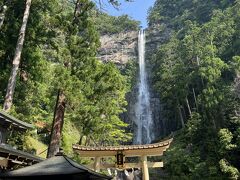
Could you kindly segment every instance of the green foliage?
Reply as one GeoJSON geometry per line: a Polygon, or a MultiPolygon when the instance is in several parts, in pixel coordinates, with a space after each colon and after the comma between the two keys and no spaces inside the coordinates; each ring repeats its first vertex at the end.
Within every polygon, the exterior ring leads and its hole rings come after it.
{"type": "Polygon", "coordinates": [[[25,139],[25,145],[24,150],[34,154],[43,158],[46,158],[47,154],[47,150],[48,146],[45,144],[44,144],[35,137],[34,138],[30,136],[27,136],[25,139]]]}
{"type": "Polygon", "coordinates": [[[80,133],[77,127],[70,121],[65,121],[65,123],[63,127],[62,144],[63,149],[64,153],[68,154],[69,156],[73,156],[73,152],[72,147],[73,144],[77,144],[79,140],[80,134],[80,133]]]}
{"type": "MultiPolygon", "coordinates": [[[[72,143],[81,143],[87,145],[109,145],[118,144],[131,138],[131,134],[126,133],[125,130],[128,125],[119,118],[119,114],[125,111],[126,102],[125,95],[129,88],[128,80],[112,63],[102,64],[96,57],[97,50],[100,45],[99,36],[97,29],[105,31],[100,21],[95,25],[98,19],[95,15],[94,3],[88,0],[81,0],[82,6],[78,13],[74,14],[74,3],[67,1],[58,1],[56,0],[50,1],[37,0],[32,2],[29,20],[27,26],[27,31],[21,59],[20,72],[18,77],[13,101],[14,105],[11,110],[11,114],[23,120],[33,124],[37,122],[44,122],[50,127],[52,123],[57,93],[60,88],[66,97],[66,106],[62,142],[62,146],[66,153],[73,156],[72,147],[72,143]]],[[[8,77],[10,73],[11,63],[14,54],[14,50],[25,6],[24,1],[13,0],[10,3],[6,13],[6,17],[0,33],[0,104],[3,104],[8,77]]],[[[117,24],[121,30],[133,30],[138,28],[139,23],[130,19],[128,16],[122,16],[117,18],[103,15],[106,19],[110,17],[109,23],[117,24]]],[[[17,145],[22,149],[24,148],[24,139],[16,134],[11,143],[17,145]]],[[[48,143],[49,137],[38,134],[35,138],[48,143]]],[[[25,147],[30,150],[32,147],[25,147]]]]}
{"type": "Polygon", "coordinates": [[[233,134],[227,129],[221,129],[219,132],[219,139],[221,146],[221,147],[223,151],[226,150],[231,150],[237,147],[236,145],[232,144],[233,134]]]}
{"type": "Polygon", "coordinates": [[[121,69],[121,74],[123,74],[126,78],[128,86],[128,91],[131,91],[133,87],[136,83],[137,79],[137,62],[133,60],[129,60],[126,65],[126,66],[121,69]]]}
{"type": "Polygon", "coordinates": [[[186,131],[185,136],[192,142],[194,142],[192,138],[196,137],[199,132],[200,134],[200,131],[199,131],[202,121],[200,114],[199,114],[195,112],[193,112],[188,120],[187,124],[186,125],[186,129],[185,129],[186,131]]]}
{"type": "Polygon", "coordinates": [[[230,65],[233,70],[235,70],[235,73],[238,74],[240,73],[240,56],[234,56],[230,65]]]}
{"type": "Polygon", "coordinates": [[[239,52],[234,45],[239,43],[239,1],[196,1],[192,0],[182,1],[175,1],[157,0],[154,6],[149,12],[149,25],[154,27],[158,24],[165,24],[166,27],[171,30],[171,36],[157,49],[157,53],[150,60],[154,67],[153,72],[154,85],[164,103],[164,114],[167,122],[175,124],[167,130],[173,131],[183,126],[178,125],[185,122],[185,127],[175,140],[175,142],[166,155],[166,169],[170,177],[174,178],[178,177],[187,178],[187,177],[200,179],[205,178],[238,178],[240,166],[239,165],[239,113],[239,52]]]}
{"type": "Polygon", "coordinates": [[[163,22],[178,29],[182,28],[183,22],[187,20],[196,21],[200,23],[204,23],[210,20],[213,10],[218,8],[222,9],[227,7],[232,4],[234,0],[225,1],[221,1],[197,0],[199,1],[193,0],[187,0],[183,1],[173,0],[170,1],[166,0],[157,0],[154,5],[149,11],[148,21],[150,26],[151,25],[158,24],[163,22]]]}
{"type": "Polygon", "coordinates": [[[132,19],[132,18],[127,15],[122,15],[117,17],[108,15],[108,14],[102,12],[96,11],[96,15],[94,17],[94,22],[96,23],[96,27],[98,31],[99,31],[101,35],[110,34],[121,33],[129,31],[137,31],[139,30],[140,22],[132,19]]]}
{"type": "Polygon", "coordinates": [[[196,151],[191,143],[188,143],[184,136],[183,132],[178,132],[177,136],[171,146],[172,146],[167,152],[165,156],[164,155],[165,167],[169,174],[168,180],[169,179],[175,179],[179,178],[183,179],[204,178],[208,177],[208,173],[207,172],[209,171],[206,162],[202,162],[201,160],[199,151],[196,151]]]}
{"type": "Polygon", "coordinates": [[[238,179],[239,177],[239,172],[237,168],[233,167],[230,165],[229,164],[225,159],[221,159],[219,163],[220,165],[221,171],[228,175],[229,178],[234,179],[238,179]]]}

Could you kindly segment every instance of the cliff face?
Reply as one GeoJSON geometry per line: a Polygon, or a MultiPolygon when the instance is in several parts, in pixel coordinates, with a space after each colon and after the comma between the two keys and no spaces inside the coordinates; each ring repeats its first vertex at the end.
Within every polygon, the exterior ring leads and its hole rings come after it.
{"type": "Polygon", "coordinates": [[[169,124],[163,113],[164,106],[164,102],[160,102],[160,96],[159,94],[155,92],[153,85],[153,75],[152,73],[155,66],[155,64],[153,64],[151,60],[156,53],[159,47],[170,38],[171,30],[164,25],[160,25],[156,24],[155,25],[150,27],[146,29],[146,50],[145,55],[146,67],[148,74],[148,78],[149,86],[151,97],[150,101],[152,112],[152,117],[154,121],[154,128],[153,128],[156,140],[163,137],[167,135],[171,132],[172,126],[172,124],[169,124]]]}
{"type": "MultiPolygon", "coordinates": [[[[100,37],[101,46],[98,51],[98,57],[101,61],[105,62],[109,62],[109,61],[113,62],[118,65],[125,65],[128,61],[132,60],[137,61],[138,57],[138,32],[136,31],[128,31],[130,32],[125,32],[117,34],[108,35],[104,35],[100,37]]],[[[146,62],[153,55],[162,42],[164,42],[168,39],[170,32],[168,28],[163,25],[153,25],[155,26],[149,28],[145,30],[146,32],[146,62]]]]}
{"type": "MultiPolygon", "coordinates": [[[[155,138],[158,139],[169,133],[166,130],[166,123],[162,111],[163,106],[160,100],[159,95],[154,92],[151,81],[151,74],[152,64],[148,63],[150,59],[162,42],[166,41],[169,36],[170,31],[166,28],[161,26],[157,26],[146,29],[146,68],[148,72],[148,79],[150,90],[150,101],[151,105],[152,117],[154,121],[154,130],[155,138]]],[[[100,58],[104,62],[110,62],[108,61],[114,62],[117,66],[122,67],[129,61],[138,61],[138,32],[134,31],[129,32],[110,35],[105,35],[100,38],[101,43],[101,47],[99,50],[98,58],[100,58]]],[[[121,118],[130,125],[130,131],[133,132],[137,127],[135,123],[135,117],[136,119],[135,110],[135,106],[137,102],[138,90],[137,86],[139,81],[137,81],[132,90],[127,96],[128,105],[127,107],[127,112],[121,115],[121,118]]]]}
{"type": "Polygon", "coordinates": [[[166,25],[162,24],[156,24],[152,26],[147,28],[146,31],[146,58],[148,61],[151,57],[157,50],[160,45],[165,42],[169,39],[171,32],[171,31],[166,25]]]}
{"type": "Polygon", "coordinates": [[[130,31],[130,32],[123,33],[110,35],[105,35],[100,38],[101,46],[99,50],[98,57],[100,59],[104,62],[109,62],[109,61],[113,62],[118,65],[124,65],[130,60],[136,60],[137,58],[137,42],[138,32],[134,31],[130,31]]]}
{"type": "Polygon", "coordinates": [[[150,61],[155,54],[156,54],[158,47],[160,47],[163,42],[167,41],[170,36],[170,31],[166,26],[162,25],[157,25],[156,23],[156,25],[149,27],[145,30],[146,32],[146,44],[145,55],[146,67],[148,74],[148,78],[150,93],[151,97],[150,102],[152,113],[152,117],[154,121],[153,128],[155,139],[156,140],[165,136],[170,133],[168,126],[168,124],[166,118],[165,118],[163,113],[164,103],[160,101],[160,96],[159,94],[155,92],[153,85],[153,75],[152,73],[155,66],[152,62],[153,61],[150,61]]]}

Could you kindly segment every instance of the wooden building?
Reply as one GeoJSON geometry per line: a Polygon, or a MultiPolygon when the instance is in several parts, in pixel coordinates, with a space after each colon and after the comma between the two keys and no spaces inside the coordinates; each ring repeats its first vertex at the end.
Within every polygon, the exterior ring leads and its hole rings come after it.
{"type": "Polygon", "coordinates": [[[112,179],[112,177],[103,175],[95,172],[77,163],[66,156],[62,155],[57,155],[53,157],[52,157],[41,162],[27,167],[1,174],[0,175],[0,179],[3,180],[33,180],[52,179],[56,179],[77,180],[108,180],[112,179]]]}
{"type": "Polygon", "coordinates": [[[43,159],[39,157],[33,155],[16,149],[8,144],[7,143],[7,138],[8,140],[10,134],[14,131],[18,131],[19,132],[24,133],[29,129],[33,129],[32,125],[25,122],[19,120],[3,111],[0,111],[0,171],[4,171],[13,169],[17,165],[24,166],[28,166],[42,161],[43,159]]]}

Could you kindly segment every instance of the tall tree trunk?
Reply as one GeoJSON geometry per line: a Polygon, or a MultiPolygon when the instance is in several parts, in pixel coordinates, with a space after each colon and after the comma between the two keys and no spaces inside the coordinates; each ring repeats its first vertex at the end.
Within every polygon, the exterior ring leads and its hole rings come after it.
{"type": "Polygon", "coordinates": [[[63,126],[64,121],[65,103],[66,105],[65,100],[66,100],[62,90],[59,90],[58,93],[54,115],[54,116],[51,133],[51,137],[49,146],[47,156],[47,158],[53,157],[54,156],[59,152],[61,139],[61,134],[63,126]]]}
{"type": "Polygon", "coordinates": [[[7,6],[5,5],[3,5],[0,10],[0,30],[2,26],[4,21],[7,8],[7,6]]]}
{"type": "Polygon", "coordinates": [[[192,88],[194,99],[196,110],[198,113],[198,107],[196,95],[195,90],[196,89],[192,88]]]}
{"type": "MultiPolygon", "coordinates": [[[[200,66],[200,60],[198,56],[196,57],[197,65],[199,68],[200,66]]],[[[201,79],[202,87],[204,87],[204,82],[202,76],[201,79]]]]}
{"type": "MultiPolygon", "coordinates": [[[[64,116],[66,100],[63,90],[59,90],[56,105],[54,116],[53,124],[52,126],[51,137],[47,155],[47,158],[53,157],[54,156],[59,152],[61,140],[62,129],[64,122],[64,116]]],[[[75,7],[73,19],[73,24],[76,23],[78,14],[80,13],[80,9],[82,5],[81,0],[77,0],[75,4],[75,7]]],[[[65,62],[67,63],[63,63],[66,69],[69,65],[69,63],[65,62]]],[[[83,139],[80,139],[80,143],[82,140],[83,139]]]]}
{"type": "Polygon", "coordinates": [[[2,26],[3,25],[6,14],[7,9],[10,4],[11,4],[12,0],[6,0],[2,3],[4,4],[0,7],[0,31],[2,26]]]}
{"type": "Polygon", "coordinates": [[[10,78],[9,78],[7,90],[3,107],[3,110],[8,111],[9,111],[12,105],[13,97],[14,92],[16,83],[16,78],[17,76],[20,63],[21,55],[23,47],[24,42],[27,23],[30,11],[31,1],[32,0],[26,0],[26,6],[23,18],[23,22],[21,27],[17,43],[14,57],[13,62],[13,66],[11,72],[10,78]]]}
{"type": "Polygon", "coordinates": [[[82,145],[83,139],[84,136],[82,134],[81,136],[78,144],[81,145],[82,145]]]}
{"type": "Polygon", "coordinates": [[[187,97],[185,99],[189,113],[190,117],[192,113],[190,105],[187,97]]]}
{"type": "Polygon", "coordinates": [[[179,114],[180,119],[182,127],[183,129],[185,126],[185,125],[182,113],[180,104],[178,100],[177,101],[177,107],[179,114]]]}
{"type": "Polygon", "coordinates": [[[75,7],[73,19],[73,24],[77,22],[77,19],[81,9],[82,3],[81,4],[80,0],[77,0],[75,4],[75,7]]]}
{"type": "Polygon", "coordinates": [[[178,106],[178,109],[181,123],[183,129],[185,126],[184,119],[183,118],[180,106],[178,106]]]}
{"type": "Polygon", "coordinates": [[[186,120],[187,120],[187,114],[185,110],[185,107],[180,105],[180,107],[183,107],[181,108],[183,113],[182,116],[183,114],[183,119],[186,120]]]}
{"type": "Polygon", "coordinates": [[[196,58],[198,68],[200,65],[200,61],[198,56],[196,58]]]}

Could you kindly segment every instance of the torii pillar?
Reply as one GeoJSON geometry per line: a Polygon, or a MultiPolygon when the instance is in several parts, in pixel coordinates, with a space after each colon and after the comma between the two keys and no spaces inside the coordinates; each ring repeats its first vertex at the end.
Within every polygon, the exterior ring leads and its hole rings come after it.
{"type": "Polygon", "coordinates": [[[100,172],[100,168],[101,164],[100,166],[101,161],[101,157],[95,157],[94,167],[94,171],[99,172],[100,172]]]}
{"type": "Polygon", "coordinates": [[[142,166],[143,180],[149,180],[149,174],[148,167],[147,156],[145,155],[141,157],[142,162],[142,166]]]}

